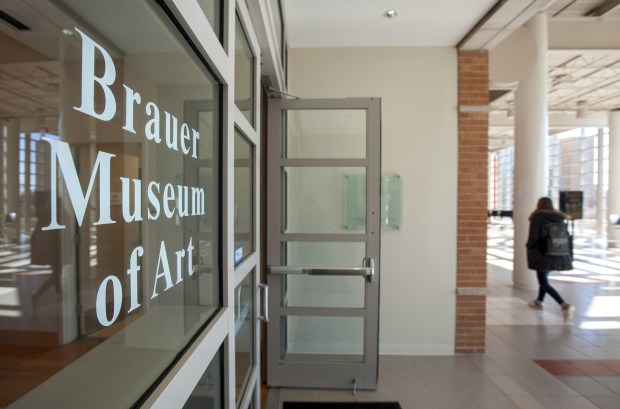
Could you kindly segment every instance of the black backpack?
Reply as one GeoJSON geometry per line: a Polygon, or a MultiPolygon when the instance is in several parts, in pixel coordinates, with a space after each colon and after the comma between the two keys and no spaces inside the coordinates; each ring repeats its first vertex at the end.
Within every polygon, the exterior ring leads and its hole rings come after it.
{"type": "Polygon", "coordinates": [[[572,253],[572,237],[568,230],[567,224],[563,222],[549,222],[543,226],[543,233],[542,237],[546,245],[546,248],[544,254],[551,256],[570,256],[572,253]]]}

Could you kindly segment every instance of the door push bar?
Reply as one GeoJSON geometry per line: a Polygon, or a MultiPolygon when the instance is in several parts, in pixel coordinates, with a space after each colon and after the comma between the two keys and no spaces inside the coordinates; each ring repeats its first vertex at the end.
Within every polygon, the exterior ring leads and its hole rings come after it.
{"type": "Polygon", "coordinates": [[[364,258],[362,267],[330,267],[292,266],[269,266],[268,270],[270,274],[301,274],[323,276],[363,276],[370,282],[375,282],[375,262],[374,258],[364,258]]]}

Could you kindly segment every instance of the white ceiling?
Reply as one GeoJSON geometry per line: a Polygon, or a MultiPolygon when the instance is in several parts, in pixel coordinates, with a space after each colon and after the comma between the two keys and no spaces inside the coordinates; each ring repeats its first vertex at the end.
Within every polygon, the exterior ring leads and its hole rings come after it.
{"type": "MultiPolygon", "coordinates": [[[[550,119],[550,134],[579,126],[605,126],[607,112],[620,106],[620,40],[620,4],[620,0],[394,0],[282,0],[289,47],[410,46],[455,46],[459,44],[465,49],[483,48],[491,50],[538,11],[544,10],[548,17],[550,34],[556,37],[549,51],[548,64],[548,95],[550,119]],[[394,9],[399,13],[395,19],[384,18],[383,13],[388,9],[394,9]],[[463,41],[474,28],[475,35],[463,41]],[[596,16],[587,15],[594,11],[596,16]]],[[[512,145],[514,129],[514,83],[513,89],[503,89],[508,92],[491,103],[489,139],[491,150],[512,145]]]]}
{"type": "Polygon", "coordinates": [[[378,46],[455,46],[493,6],[497,0],[319,0],[283,0],[282,5],[289,46],[293,48],[324,47],[378,46]],[[398,11],[398,17],[391,19],[384,17],[383,13],[390,8],[398,11]]]}

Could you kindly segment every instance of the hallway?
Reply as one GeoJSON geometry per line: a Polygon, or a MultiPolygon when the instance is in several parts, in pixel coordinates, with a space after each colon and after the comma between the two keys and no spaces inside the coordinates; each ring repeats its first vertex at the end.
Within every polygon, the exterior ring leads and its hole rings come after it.
{"type": "Polygon", "coordinates": [[[559,306],[549,298],[541,311],[530,309],[526,303],[535,298],[536,292],[515,290],[511,285],[512,265],[512,225],[506,220],[489,223],[487,260],[489,295],[487,301],[487,346],[485,354],[466,356],[380,356],[379,389],[374,392],[359,391],[355,397],[347,391],[281,390],[278,397],[273,393],[265,407],[280,407],[282,401],[308,400],[313,401],[399,401],[402,409],[620,409],[620,250],[606,250],[589,230],[577,231],[575,242],[575,270],[551,276],[551,282],[565,299],[576,306],[575,319],[570,323],[564,324],[559,306]]]}

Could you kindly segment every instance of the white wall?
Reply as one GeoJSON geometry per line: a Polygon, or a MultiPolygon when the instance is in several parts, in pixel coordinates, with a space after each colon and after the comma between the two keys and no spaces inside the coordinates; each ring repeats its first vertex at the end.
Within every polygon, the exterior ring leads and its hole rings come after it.
{"type": "Polygon", "coordinates": [[[381,292],[380,353],[385,354],[452,354],[454,350],[455,315],[457,179],[457,54],[454,48],[443,47],[292,49],[289,55],[289,92],[305,98],[380,97],[382,102],[382,173],[400,174],[403,181],[403,224],[401,231],[386,231],[382,233],[381,258],[381,292]]]}

